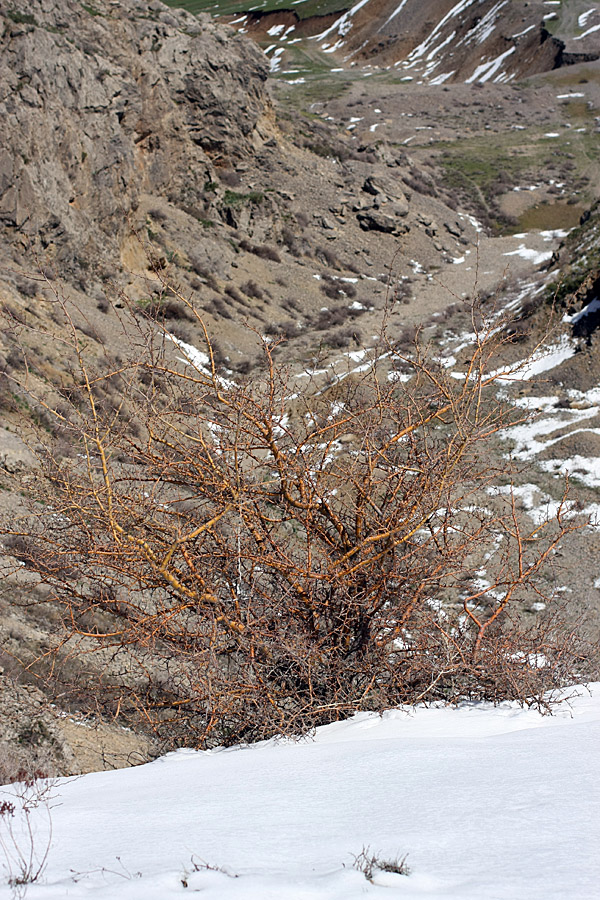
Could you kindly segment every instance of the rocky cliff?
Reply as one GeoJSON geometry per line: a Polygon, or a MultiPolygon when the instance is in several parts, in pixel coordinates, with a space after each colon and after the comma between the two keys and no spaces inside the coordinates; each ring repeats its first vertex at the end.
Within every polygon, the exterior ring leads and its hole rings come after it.
{"type": "Polygon", "coordinates": [[[91,8],[73,0],[20,0],[0,3],[0,115],[4,124],[0,136],[0,219],[4,228],[39,247],[47,259],[54,259],[63,274],[100,265],[109,250],[118,251],[129,214],[137,208],[140,194],[145,192],[196,205],[206,182],[214,180],[213,166],[254,154],[272,133],[272,112],[265,86],[267,67],[262,53],[250,42],[223,27],[156,3],[99,1],[91,8]]]}

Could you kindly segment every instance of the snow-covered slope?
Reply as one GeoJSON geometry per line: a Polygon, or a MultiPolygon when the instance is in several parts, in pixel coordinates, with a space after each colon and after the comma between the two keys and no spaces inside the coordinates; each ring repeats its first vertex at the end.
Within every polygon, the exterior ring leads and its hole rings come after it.
{"type": "Polygon", "coordinates": [[[337,3],[315,4],[314,0],[263,0],[259,3],[222,1],[216,3],[207,1],[205,7],[213,14],[228,14],[235,27],[259,39],[273,60],[273,70],[278,71],[288,49],[293,54],[293,47],[304,40],[339,64],[372,64],[398,69],[408,77],[435,81],[502,82],[549,70],[587,56],[593,50],[598,57],[596,28],[600,28],[600,12],[584,0],[576,0],[567,6],[558,0],[532,0],[528,3],[514,3],[509,0],[357,0],[343,8],[337,3]]]}
{"type": "MultiPolygon", "coordinates": [[[[198,893],[206,900],[360,900],[366,897],[435,898],[454,900],[592,900],[600,883],[600,792],[596,783],[600,756],[600,685],[570,691],[571,698],[551,717],[512,704],[395,710],[381,716],[362,712],[349,721],[320,728],[313,740],[272,742],[213,752],[178,751],[147,766],[59,781],[55,787],[52,846],[42,881],[28,887],[29,900],[53,900],[64,897],[106,900],[166,900],[198,893]],[[385,861],[407,855],[408,876],[376,870],[371,883],[353,867],[353,858],[367,847],[385,861]]],[[[37,847],[45,845],[41,816],[37,847]]],[[[12,896],[10,887],[0,887],[0,899],[12,896]]]]}
{"type": "Polygon", "coordinates": [[[543,27],[543,12],[535,2],[528,8],[501,0],[456,0],[433,3],[421,0],[402,0],[394,2],[392,10],[386,3],[381,20],[372,9],[367,13],[367,5],[376,4],[377,0],[360,2],[316,39],[327,53],[345,47],[353,58],[372,59],[379,64],[391,65],[403,71],[442,82],[451,79],[471,81],[508,80],[518,74],[526,74],[552,67],[560,49],[543,27]],[[331,39],[327,47],[323,42],[323,37],[331,39]]]}

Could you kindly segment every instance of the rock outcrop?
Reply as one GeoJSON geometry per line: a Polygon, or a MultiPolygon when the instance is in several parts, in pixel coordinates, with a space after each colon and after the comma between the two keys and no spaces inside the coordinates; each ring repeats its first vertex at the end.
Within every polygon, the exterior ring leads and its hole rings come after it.
{"type": "Polygon", "coordinates": [[[212,176],[214,166],[256,152],[272,132],[270,103],[265,87],[267,68],[262,52],[231,29],[157,3],[98,1],[92,8],[71,0],[13,0],[0,3],[0,114],[3,124],[0,140],[0,223],[38,245],[46,257],[56,257],[63,273],[84,268],[90,258],[102,259],[107,249],[116,249],[128,215],[136,207],[140,193],[147,192],[193,205],[212,176]]]}

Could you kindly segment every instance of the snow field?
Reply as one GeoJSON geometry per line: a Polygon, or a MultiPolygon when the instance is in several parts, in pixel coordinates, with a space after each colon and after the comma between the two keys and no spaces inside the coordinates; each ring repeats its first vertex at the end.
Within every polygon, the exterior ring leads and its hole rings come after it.
{"type": "MultiPolygon", "coordinates": [[[[600,685],[565,692],[571,697],[552,717],[507,702],[496,708],[486,704],[466,704],[460,707],[403,708],[383,714],[359,713],[349,720],[318,729],[313,739],[298,741],[273,740],[250,746],[204,752],[181,750],[142,767],[60,780],[55,787],[53,842],[43,882],[28,887],[29,900],[93,898],[99,900],[168,900],[199,892],[205,900],[358,900],[368,897],[453,900],[592,900],[599,884],[600,795],[596,779],[600,756],[600,685]],[[373,884],[352,867],[354,857],[367,845],[385,860],[408,854],[409,876],[377,872],[373,884]],[[202,863],[225,870],[204,869],[202,863]]],[[[2,886],[0,899],[11,897],[11,888],[2,886]]]]}

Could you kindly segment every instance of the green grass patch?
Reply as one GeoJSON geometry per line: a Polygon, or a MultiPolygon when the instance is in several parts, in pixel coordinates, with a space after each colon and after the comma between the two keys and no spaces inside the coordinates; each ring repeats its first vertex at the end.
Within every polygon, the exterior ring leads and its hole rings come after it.
{"type": "MultiPolygon", "coordinates": [[[[325,81],[318,79],[311,79],[302,84],[292,85],[293,90],[290,90],[286,98],[288,104],[301,109],[307,107],[316,102],[327,102],[344,94],[350,85],[336,81],[325,81]]],[[[296,78],[300,76],[295,75],[296,78]]]]}
{"type": "Polygon", "coordinates": [[[570,229],[578,225],[585,208],[581,205],[577,204],[570,205],[565,203],[544,203],[527,209],[519,218],[519,224],[515,231],[570,229]]]}
{"type": "Polygon", "coordinates": [[[453,187],[471,183],[477,186],[487,196],[499,181],[504,181],[507,186],[515,183],[526,171],[530,162],[529,157],[514,153],[506,152],[494,146],[490,146],[487,142],[471,150],[464,147],[459,141],[457,146],[441,158],[441,163],[453,187]]]}
{"type": "MultiPolygon", "coordinates": [[[[581,165],[573,147],[568,144],[569,133],[564,144],[560,140],[552,146],[553,152],[549,158],[547,143],[538,132],[528,133],[497,135],[494,141],[485,136],[437,145],[442,151],[435,161],[441,171],[443,184],[460,202],[470,206],[495,233],[506,234],[529,228],[549,228],[564,227],[567,206],[550,203],[542,205],[538,211],[528,210],[518,223],[507,220],[498,205],[499,197],[518,186],[550,180],[574,182],[583,171],[581,165]],[[573,153],[566,154],[566,147],[573,153]],[[564,170],[568,166],[569,174],[564,170]]],[[[575,224],[582,210],[578,209],[570,220],[575,224]]]]}
{"type": "Polygon", "coordinates": [[[165,0],[168,6],[179,8],[183,8],[193,13],[205,11],[214,16],[224,16],[240,14],[251,10],[258,13],[263,13],[286,10],[294,12],[300,20],[337,13],[341,13],[349,9],[352,4],[346,0],[309,0],[295,5],[289,0],[265,0],[261,5],[254,0],[199,0],[165,0]]]}
{"type": "Polygon", "coordinates": [[[594,119],[598,111],[595,108],[591,107],[585,99],[575,99],[563,104],[562,108],[566,111],[569,117],[573,119],[594,119]]]}
{"type": "Polygon", "coordinates": [[[246,193],[240,193],[230,190],[226,190],[224,194],[224,201],[227,206],[233,206],[231,207],[241,206],[247,203],[251,204],[258,205],[264,200],[264,193],[259,191],[253,191],[246,193]]]}
{"type": "Polygon", "coordinates": [[[17,24],[27,24],[36,26],[38,25],[37,21],[34,16],[30,14],[22,13],[16,10],[9,10],[6,14],[8,18],[12,21],[17,24]]]}
{"type": "Polygon", "coordinates": [[[561,136],[550,143],[540,132],[498,135],[495,141],[485,137],[439,143],[437,146],[441,152],[436,161],[443,172],[446,186],[457,189],[467,197],[484,199],[486,203],[491,203],[501,194],[515,186],[540,181],[548,182],[552,177],[572,184],[583,176],[591,177],[590,164],[600,158],[600,149],[596,134],[578,133],[573,130],[561,132],[561,136]],[[564,171],[567,166],[569,174],[564,171]]]}

